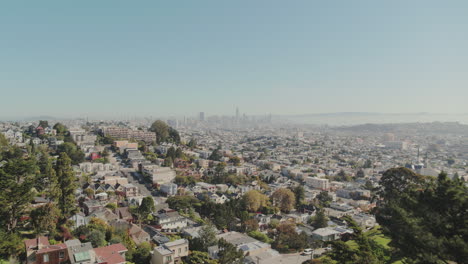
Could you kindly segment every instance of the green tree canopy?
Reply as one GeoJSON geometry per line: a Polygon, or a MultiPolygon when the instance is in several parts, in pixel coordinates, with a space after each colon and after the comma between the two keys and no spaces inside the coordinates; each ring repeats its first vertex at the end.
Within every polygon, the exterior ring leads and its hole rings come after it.
{"type": "Polygon", "coordinates": [[[209,224],[202,226],[202,227],[198,233],[199,233],[199,237],[192,239],[193,243],[191,244],[191,248],[195,249],[193,250],[207,251],[208,247],[216,245],[217,241],[216,234],[216,230],[215,226],[211,224],[209,224]]]}
{"type": "Polygon", "coordinates": [[[381,187],[378,193],[381,198],[378,203],[376,218],[383,230],[392,240],[390,245],[396,248],[401,256],[416,263],[447,263],[451,260],[461,264],[468,259],[468,203],[468,188],[464,183],[458,180],[450,180],[443,171],[437,179],[419,175],[406,168],[396,168],[385,171],[380,181],[381,187]]]}
{"type": "Polygon", "coordinates": [[[41,128],[45,128],[49,127],[48,121],[46,120],[40,120],[39,123],[38,127],[39,126],[43,127],[41,128]]]}
{"type": "Polygon", "coordinates": [[[305,191],[303,186],[301,185],[299,185],[295,187],[291,190],[294,192],[296,203],[296,208],[300,208],[298,207],[301,206],[304,201],[305,197],[305,191]]]}
{"type": "Polygon", "coordinates": [[[325,214],[325,212],[323,209],[319,209],[316,214],[315,216],[310,219],[310,223],[313,227],[317,229],[319,228],[323,228],[328,226],[327,221],[328,223],[328,218],[325,214]]]}
{"type": "Polygon", "coordinates": [[[287,212],[291,211],[294,207],[296,203],[294,194],[291,190],[284,188],[280,188],[273,193],[271,197],[273,204],[274,205],[279,207],[283,212],[287,212]]]}
{"type": "Polygon", "coordinates": [[[67,154],[67,155],[71,160],[73,165],[76,165],[84,161],[84,159],[85,155],[83,151],[77,147],[74,143],[70,142],[66,142],[60,145],[59,145],[57,149],[57,153],[61,153],[63,152],[67,154]]]}
{"type": "Polygon", "coordinates": [[[61,123],[56,123],[53,127],[53,129],[55,129],[58,135],[65,135],[65,134],[68,130],[66,126],[61,123]]]}
{"type": "Polygon", "coordinates": [[[187,257],[186,264],[218,264],[219,262],[210,258],[207,252],[197,251],[191,251],[191,254],[187,257]]]}
{"type": "Polygon", "coordinates": [[[47,231],[52,232],[56,227],[57,222],[59,217],[59,211],[53,203],[49,203],[45,205],[32,210],[30,214],[31,222],[36,234],[39,235],[47,231]]]}
{"type": "Polygon", "coordinates": [[[211,154],[208,158],[210,160],[216,161],[220,161],[223,156],[222,155],[220,151],[221,147],[219,145],[211,154]]]}
{"type": "Polygon", "coordinates": [[[149,130],[156,133],[156,135],[157,143],[168,142],[180,143],[180,137],[177,131],[174,129],[168,126],[164,121],[160,120],[156,120],[151,126],[149,130]]]}
{"type": "Polygon", "coordinates": [[[155,206],[153,198],[150,196],[146,197],[144,197],[137,211],[138,211],[139,219],[141,216],[141,220],[145,220],[149,218],[147,217],[155,210],[155,206]]]}
{"type": "Polygon", "coordinates": [[[3,133],[0,133],[0,147],[3,147],[8,146],[9,142],[8,144],[8,141],[3,133]]]}
{"type": "Polygon", "coordinates": [[[296,224],[289,222],[284,222],[279,224],[277,228],[277,233],[274,241],[271,246],[281,252],[298,251],[303,249],[308,248],[307,236],[305,233],[297,234],[296,229],[296,224]]]}
{"type": "Polygon", "coordinates": [[[243,263],[243,260],[244,256],[243,251],[239,249],[235,246],[223,239],[218,240],[219,253],[218,251],[219,260],[219,264],[238,264],[243,263]]]}
{"type": "Polygon", "coordinates": [[[56,164],[56,168],[55,169],[58,181],[59,190],[58,199],[58,206],[61,212],[62,219],[67,219],[74,212],[76,208],[75,193],[77,186],[76,177],[72,168],[71,161],[67,154],[64,152],[60,153],[60,154],[56,164]]]}
{"type": "Polygon", "coordinates": [[[247,192],[243,195],[243,200],[246,206],[246,209],[251,212],[255,212],[262,208],[263,207],[268,206],[269,202],[269,198],[265,195],[256,190],[251,190],[247,192]]]}
{"type": "Polygon", "coordinates": [[[333,197],[329,195],[328,191],[322,191],[314,198],[317,200],[320,207],[328,207],[333,200],[333,197]]]}
{"type": "Polygon", "coordinates": [[[34,185],[35,180],[38,169],[33,159],[23,157],[23,152],[17,147],[13,146],[6,150],[2,154],[4,160],[0,169],[0,197],[0,226],[6,231],[11,232],[16,229],[19,217],[24,213],[32,199],[34,194],[32,189],[34,185]]]}

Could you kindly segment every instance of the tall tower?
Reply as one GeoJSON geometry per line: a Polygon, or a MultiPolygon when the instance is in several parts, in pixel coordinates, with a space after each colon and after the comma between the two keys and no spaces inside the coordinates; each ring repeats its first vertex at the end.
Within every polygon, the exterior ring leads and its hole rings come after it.
{"type": "Polygon", "coordinates": [[[199,121],[205,121],[205,113],[204,112],[200,112],[199,115],[199,121]]]}
{"type": "Polygon", "coordinates": [[[239,110],[238,106],[237,108],[236,106],[236,120],[239,120],[240,115],[239,110]]]}

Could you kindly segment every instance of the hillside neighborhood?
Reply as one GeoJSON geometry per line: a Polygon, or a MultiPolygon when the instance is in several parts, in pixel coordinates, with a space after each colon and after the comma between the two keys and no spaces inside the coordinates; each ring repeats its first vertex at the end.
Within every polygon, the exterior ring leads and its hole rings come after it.
{"type": "Polygon", "coordinates": [[[18,186],[26,182],[31,172],[36,175],[28,188],[17,192],[28,196],[19,202],[6,198],[18,211],[8,217],[8,231],[16,231],[9,254],[0,257],[29,264],[89,263],[94,264],[149,263],[153,264],[238,263],[253,264],[300,263],[322,258],[324,264],[334,251],[331,241],[348,241],[353,244],[357,233],[372,233],[386,250],[391,239],[382,234],[376,214],[382,179],[393,168],[400,167],[400,173],[438,177],[441,173],[451,180],[468,181],[468,134],[422,134],[407,130],[392,132],[354,131],[320,127],[273,126],[268,118],[256,120],[241,116],[206,119],[201,114],[199,119],[158,121],[151,123],[143,120],[123,121],[101,121],[67,120],[51,123],[45,120],[33,122],[1,122],[0,129],[5,154],[0,155],[0,169],[7,173],[10,166],[35,166],[30,173],[25,171],[23,180],[18,181],[18,186]],[[63,187],[58,192],[54,184],[63,187]]]}

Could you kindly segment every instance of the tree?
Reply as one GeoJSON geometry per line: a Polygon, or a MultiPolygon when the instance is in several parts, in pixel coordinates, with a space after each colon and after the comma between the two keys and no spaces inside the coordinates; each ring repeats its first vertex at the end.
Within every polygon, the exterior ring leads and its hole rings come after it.
{"type": "Polygon", "coordinates": [[[95,229],[96,230],[92,230],[86,237],[86,241],[91,243],[93,247],[93,248],[105,246],[106,245],[105,234],[105,233],[99,230],[95,229]]]}
{"type": "Polygon", "coordinates": [[[219,260],[219,264],[239,264],[243,263],[243,259],[244,255],[242,250],[239,249],[235,246],[223,239],[218,240],[219,253],[218,251],[219,260]]]}
{"type": "Polygon", "coordinates": [[[180,159],[184,157],[184,154],[181,148],[177,148],[175,152],[175,157],[180,159]]]}
{"type": "Polygon", "coordinates": [[[244,194],[243,199],[246,205],[246,209],[251,212],[256,212],[261,208],[267,206],[268,206],[269,198],[265,195],[256,190],[250,190],[244,194]]]}
{"type": "Polygon", "coordinates": [[[241,162],[240,158],[236,156],[232,156],[231,158],[230,156],[229,162],[233,164],[235,166],[239,166],[241,162]]]}
{"type": "Polygon", "coordinates": [[[180,144],[180,136],[177,130],[171,127],[168,128],[168,133],[169,141],[176,144],[180,144]]]}
{"type": "Polygon", "coordinates": [[[157,143],[167,142],[167,141],[169,137],[169,127],[164,121],[158,120],[157,120],[151,126],[149,130],[156,133],[156,137],[157,143]]]}
{"type": "Polygon", "coordinates": [[[254,238],[262,242],[267,243],[271,243],[272,241],[267,235],[259,231],[251,231],[247,233],[249,236],[254,238]]]}
{"type": "Polygon", "coordinates": [[[166,156],[168,158],[172,158],[170,159],[175,160],[176,156],[176,152],[175,148],[171,146],[167,151],[166,156]]]}
{"type": "Polygon", "coordinates": [[[346,174],[344,170],[342,169],[337,175],[336,180],[339,181],[350,181],[353,179],[350,176],[346,174]]]}
{"type": "Polygon", "coordinates": [[[274,206],[278,206],[282,212],[288,212],[293,209],[296,202],[294,193],[290,190],[285,188],[280,188],[273,193],[271,198],[274,206]]]}
{"type": "Polygon", "coordinates": [[[220,160],[222,157],[222,155],[220,151],[221,147],[219,145],[211,154],[208,158],[210,160],[216,161],[220,161],[220,160]]]}
{"type": "Polygon", "coordinates": [[[59,189],[58,200],[58,207],[61,213],[62,219],[66,219],[71,216],[72,212],[75,211],[76,206],[75,197],[75,192],[77,187],[76,182],[76,177],[72,168],[70,159],[66,153],[62,152],[57,160],[56,166],[55,170],[57,175],[59,189]]]}
{"type": "Polygon", "coordinates": [[[166,157],[168,158],[165,158],[163,165],[165,167],[172,167],[174,163],[172,158],[170,157],[166,157]]]}
{"type": "Polygon", "coordinates": [[[155,206],[153,198],[150,196],[146,197],[144,197],[140,205],[137,210],[138,212],[138,216],[140,223],[143,221],[147,220],[150,214],[155,210],[155,206]]]}
{"type": "Polygon", "coordinates": [[[108,203],[105,207],[113,211],[117,208],[117,204],[115,203],[108,203]]]}
{"type": "Polygon", "coordinates": [[[41,128],[45,128],[49,127],[48,121],[46,120],[40,120],[39,123],[38,127],[39,126],[43,127],[41,128]]]}
{"type": "Polygon", "coordinates": [[[245,230],[247,232],[255,231],[258,230],[259,226],[259,224],[257,220],[255,219],[249,219],[244,222],[245,230]]]}
{"type": "Polygon", "coordinates": [[[191,254],[187,257],[186,264],[218,264],[218,261],[210,258],[208,253],[207,252],[197,251],[191,251],[191,254]]]}
{"type": "Polygon", "coordinates": [[[8,141],[3,133],[0,133],[0,147],[4,147],[8,146],[9,142],[8,144],[8,141]]]}
{"type": "Polygon", "coordinates": [[[133,253],[132,260],[135,263],[150,263],[151,257],[151,244],[150,246],[149,242],[142,242],[139,246],[138,244],[136,251],[133,253]]]}
{"type": "Polygon", "coordinates": [[[69,142],[66,142],[58,146],[58,150],[57,151],[58,153],[65,152],[67,155],[71,160],[73,165],[76,165],[84,161],[84,152],[80,149],[73,143],[69,142]]]}
{"type": "Polygon", "coordinates": [[[22,253],[24,252],[24,244],[21,237],[18,233],[11,233],[5,232],[0,230],[0,259],[8,259],[13,257],[17,257],[22,253]]]}
{"type": "Polygon", "coordinates": [[[216,165],[215,170],[216,174],[220,175],[221,174],[223,173],[226,167],[226,163],[222,162],[220,162],[216,165]]]}
{"type": "Polygon", "coordinates": [[[38,173],[36,179],[35,188],[40,191],[47,190],[48,197],[55,202],[58,197],[59,188],[58,185],[58,181],[55,170],[54,170],[51,158],[47,152],[43,150],[40,150],[39,155],[39,159],[37,163],[39,167],[40,173],[38,173]]]}
{"type": "Polygon", "coordinates": [[[217,233],[216,229],[212,224],[203,225],[199,232],[199,237],[194,239],[193,238],[193,243],[192,247],[196,250],[205,251],[207,251],[208,247],[216,245],[217,243],[216,233],[217,233]]]}
{"type": "Polygon", "coordinates": [[[31,211],[30,216],[32,225],[36,234],[39,235],[47,231],[52,232],[56,228],[56,224],[59,216],[59,212],[53,203],[49,203],[45,205],[37,208],[31,211]]]}
{"type": "Polygon", "coordinates": [[[321,210],[318,210],[315,216],[310,219],[310,223],[313,227],[317,229],[319,228],[323,228],[328,226],[328,218],[325,214],[324,210],[323,209],[319,209],[321,210]]]}
{"type": "Polygon", "coordinates": [[[53,129],[55,129],[58,135],[64,135],[67,131],[67,127],[65,126],[61,123],[56,123],[53,127],[53,129]]]}
{"type": "Polygon", "coordinates": [[[328,207],[333,200],[332,196],[329,195],[328,191],[321,191],[316,197],[319,203],[319,206],[324,207],[328,207]]]}
{"type": "Polygon", "coordinates": [[[272,242],[272,247],[276,249],[281,252],[298,251],[308,247],[307,236],[305,233],[297,234],[296,229],[296,225],[291,222],[284,222],[279,224],[277,228],[277,234],[273,243],[272,242]]]}
{"type": "Polygon", "coordinates": [[[378,192],[380,199],[377,206],[376,219],[382,227],[383,232],[392,239],[391,245],[397,249],[399,254],[406,259],[415,263],[447,263],[451,261],[462,263],[468,258],[468,229],[466,223],[468,223],[468,198],[468,188],[460,180],[450,180],[443,171],[437,179],[430,177],[419,175],[406,168],[395,168],[385,171],[380,182],[381,187],[378,192]]]}
{"type": "Polygon", "coordinates": [[[299,208],[300,204],[301,206],[305,198],[305,191],[303,186],[301,185],[299,185],[295,187],[291,190],[294,192],[296,203],[296,208],[299,208]]]}
{"type": "Polygon", "coordinates": [[[34,184],[35,174],[37,172],[37,168],[34,162],[31,158],[23,158],[23,152],[17,147],[10,147],[8,150],[2,153],[3,159],[2,166],[0,166],[0,194],[0,227],[1,227],[8,232],[13,232],[16,228],[19,217],[24,213],[32,199],[34,194],[32,189],[34,184]]]}
{"type": "Polygon", "coordinates": [[[192,149],[196,148],[197,147],[197,143],[195,139],[192,138],[188,143],[187,146],[192,149]]]}
{"type": "Polygon", "coordinates": [[[370,180],[367,180],[365,183],[364,188],[367,190],[371,190],[371,192],[374,188],[374,186],[370,180]]]}
{"type": "Polygon", "coordinates": [[[196,181],[194,177],[192,176],[186,176],[178,175],[174,180],[175,183],[180,186],[186,186],[195,184],[196,181]]]}
{"type": "Polygon", "coordinates": [[[356,176],[357,178],[361,178],[365,177],[365,174],[363,170],[361,169],[360,169],[356,172],[356,176]]]}
{"type": "Polygon", "coordinates": [[[363,168],[372,168],[373,166],[372,161],[368,159],[367,159],[363,166],[363,168]]]}
{"type": "Polygon", "coordinates": [[[386,263],[389,261],[388,254],[381,254],[382,250],[384,250],[381,245],[380,245],[368,237],[350,216],[344,216],[343,219],[347,224],[349,228],[353,230],[352,238],[357,245],[356,249],[351,247],[343,241],[337,241],[331,242],[333,249],[329,255],[331,258],[339,263],[350,264],[355,264],[353,263],[361,264],[386,263]]]}
{"type": "Polygon", "coordinates": [[[197,204],[201,202],[196,198],[197,197],[186,195],[182,195],[180,196],[173,196],[169,197],[166,201],[170,208],[181,211],[187,209],[192,208],[197,204]]]}

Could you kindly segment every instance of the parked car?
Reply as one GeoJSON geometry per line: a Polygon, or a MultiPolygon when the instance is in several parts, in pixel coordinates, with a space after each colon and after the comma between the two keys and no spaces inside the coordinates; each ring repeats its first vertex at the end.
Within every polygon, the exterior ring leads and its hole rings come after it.
{"type": "Polygon", "coordinates": [[[305,255],[312,255],[313,251],[313,249],[309,248],[306,249],[305,248],[302,254],[305,255]]]}

